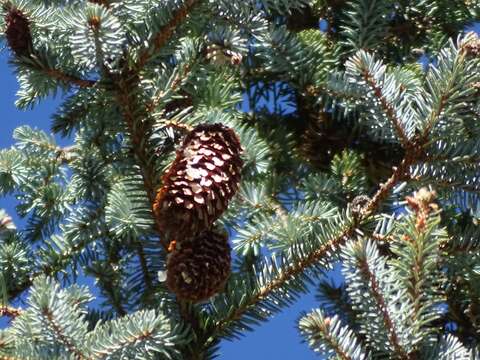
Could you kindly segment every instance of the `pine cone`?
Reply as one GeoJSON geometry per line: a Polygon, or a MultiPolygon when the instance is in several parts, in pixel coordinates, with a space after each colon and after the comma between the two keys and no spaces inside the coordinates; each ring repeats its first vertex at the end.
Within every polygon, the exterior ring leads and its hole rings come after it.
{"type": "Polygon", "coordinates": [[[287,29],[297,32],[307,29],[319,29],[319,20],[320,22],[319,16],[316,15],[313,9],[309,6],[306,7],[293,9],[287,17],[286,24],[287,29]]]}
{"type": "Polygon", "coordinates": [[[167,116],[167,117],[172,113],[177,112],[191,106],[193,106],[193,100],[191,96],[187,93],[181,90],[180,94],[183,97],[173,99],[165,105],[164,109],[167,116]]]}
{"type": "Polygon", "coordinates": [[[18,9],[12,8],[5,16],[5,20],[6,28],[5,33],[8,44],[12,51],[18,56],[30,56],[33,46],[32,45],[32,39],[30,31],[30,23],[26,16],[18,9]]]}
{"type": "Polygon", "coordinates": [[[479,36],[472,32],[467,34],[467,38],[468,40],[464,42],[463,46],[462,46],[467,55],[472,58],[476,58],[480,57],[480,38],[479,36]]]}
{"type": "Polygon", "coordinates": [[[216,294],[222,290],[229,276],[231,264],[230,248],[227,236],[213,231],[205,231],[195,238],[185,241],[177,245],[178,248],[169,255],[167,261],[167,285],[170,290],[176,294],[179,299],[197,302],[205,300],[216,294]]]}
{"type": "Polygon", "coordinates": [[[170,240],[182,241],[195,235],[209,228],[221,215],[226,209],[229,201],[234,195],[239,185],[242,162],[240,156],[242,149],[238,138],[233,130],[220,124],[204,124],[196,127],[187,135],[181,147],[177,152],[176,158],[168,171],[163,177],[163,186],[158,192],[154,206],[154,210],[162,233],[170,240]]]}
{"type": "Polygon", "coordinates": [[[91,3],[102,5],[106,6],[107,8],[109,5],[109,1],[107,0],[87,0],[91,3]]]}
{"type": "Polygon", "coordinates": [[[345,145],[346,138],[336,130],[338,129],[332,126],[333,120],[329,113],[323,112],[316,112],[310,109],[310,114],[303,106],[298,108],[306,112],[301,114],[302,118],[307,122],[306,128],[300,139],[299,148],[298,148],[300,155],[314,167],[320,169],[328,169],[330,163],[334,155],[340,152],[345,145]]]}

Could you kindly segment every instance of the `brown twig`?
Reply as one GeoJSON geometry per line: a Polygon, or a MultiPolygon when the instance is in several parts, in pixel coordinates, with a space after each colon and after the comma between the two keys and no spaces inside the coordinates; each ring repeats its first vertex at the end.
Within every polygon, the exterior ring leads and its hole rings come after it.
{"type": "Polygon", "coordinates": [[[186,18],[194,6],[201,2],[201,0],[187,0],[181,8],[177,10],[173,17],[168,24],[164,26],[162,30],[156,34],[153,41],[149,47],[141,52],[138,62],[135,69],[140,69],[144,67],[146,63],[150,60],[151,56],[164,46],[172,36],[177,28],[186,18]]]}
{"type": "Polygon", "coordinates": [[[370,269],[369,265],[365,259],[363,259],[360,264],[360,270],[366,278],[369,283],[371,289],[376,303],[382,315],[383,322],[388,333],[388,338],[395,351],[399,356],[400,359],[408,359],[412,358],[409,355],[401,345],[392,320],[388,311],[387,308],[384,297],[379,290],[379,284],[377,279],[375,275],[370,269]]]}
{"type": "Polygon", "coordinates": [[[407,149],[411,146],[411,142],[402,126],[401,121],[398,117],[394,108],[388,101],[383,94],[381,86],[377,83],[375,79],[370,72],[366,69],[362,69],[362,75],[364,79],[368,85],[372,90],[375,96],[380,102],[381,106],[388,118],[392,124],[400,140],[400,142],[405,149],[407,149]]]}
{"type": "Polygon", "coordinates": [[[270,203],[271,207],[274,211],[277,217],[283,221],[285,224],[288,220],[288,212],[278,200],[273,196],[270,199],[270,203]]]}
{"type": "Polygon", "coordinates": [[[12,224],[13,223],[13,219],[9,216],[4,216],[6,217],[0,218],[0,230],[8,229],[8,226],[12,224]]]}
{"type": "Polygon", "coordinates": [[[46,318],[49,323],[56,334],[59,341],[64,344],[70,353],[73,354],[76,360],[85,360],[87,359],[81,351],[64,335],[63,331],[60,327],[55,321],[53,314],[49,309],[44,309],[43,314],[46,318]]]}
{"type": "Polygon", "coordinates": [[[168,121],[166,122],[165,123],[165,127],[174,129],[184,134],[186,134],[192,131],[193,129],[193,127],[187,124],[177,123],[179,122],[173,121],[168,121]]]}
{"type": "Polygon", "coordinates": [[[108,0],[87,0],[91,3],[93,3],[105,6],[107,8],[111,7],[110,6],[110,4],[108,0]]]}
{"type": "Polygon", "coordinates": [[[16,318],[16,317],[21,315],[22,311],[19,309],[7,306],[1,306],[0,309],[0,316],[7,316],[11,318],[16,318]]]}
{"type": "MultiPolygon", "coordinates": [[[[153,206],[155,202],[157,186],[157,174],[150,160],[151,156],[145,145],[149,125],[146,119],[137,119],[137,105],[132,98],[132,93],[138,86],[138,77],[131,74],[124,74],[117,84],[117,94],[118,104],[122,107],[123,115],[130,132],[132,143],[132,148],[138,161],[142,172],[142,176],[146,192],[153,210],[153,206]]],[[[159,234],[162,234],[161,225],[158,219],[154,216],[156,227],[159,234]]],[[[169,244],[162,237],[161,244],[167,252],[169,244]]]]}
{"type": "MultiPolygon", "coordinates": [[[[138,161],[141,170],[144,187],[153,211],[153,204],[155,203],[156,191],[156,171],[150,160],[151,157],[149,151],[145,146],[147,135],[149,125],[147,119],[137,119],[137,106],[134,102],[132,91],[138,87],[138,77],[131,74],[124,74],[124,77],[120,78],[117,84],[117,95],[118,103],[123,111],[123,115],[131,135],[132,145],[132,149],[138,161]]],[[[142,244],[139,243],[136,250],[139,257],[142,270],[147,288],[152,288],[152,280],[148,268],[142,244]]],[[[169,245],[162,236],[160,241],[166,252],[169,245]]],[[[159,220],[154,215],[154,220],[159,234],[161,234],[159,220]]]]}
{"type": "Polygon", "coordinates": [[[48,76],[53,78],[62,82],[68,83],[79,87],[82,88],[86,88],[93,87],[96,83],[96,81],[92,80],[87,80],[78,78],[74,76],[66,74],[56,69],[43,69],[43,70],[48,76]]]}

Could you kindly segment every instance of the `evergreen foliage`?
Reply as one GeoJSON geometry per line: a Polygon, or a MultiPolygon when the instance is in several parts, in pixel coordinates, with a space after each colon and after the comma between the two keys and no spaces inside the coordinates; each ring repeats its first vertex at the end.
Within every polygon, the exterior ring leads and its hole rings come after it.
{"type": "MultiPolygon", "coordinates": [[[[480,348],[480,227],[479,223],[480,105],[480,38],[467,30],[480,17],[480,1],[406,0],[161,0],[2,0],[0,22],[19,86],[16,105],[22,110],[60,92],[64,101],[52,118],[51,132],[72,142],[67,148],[57,145],[54,136],[24,125],[14,132],[15,146],[0,150],[0,196],[13,195],[26,226],[17,228],[10,216],[0,209],[0,314],[12,319],[0,333],[0,358],[12,359],[213,359],[222,339],[235,340],[289,306],[314,286],[318,287],[319,308],[301,316],[298,327],[311,348],[326,358],[355,359],[476,359],[480,348]],[[206,232],[203,248],[193,235],[181,246],[164,231],[164,221],[155,210],[155,201],[178,150],[194,128],[220,123],[237,134],[244,151],[236,169],[217,166],[227,177],[222,181],[236,191],[240,162],[243,166],[238,192],[215,211],[215,226],[229,230],[233,265],[224,236],[206,232]],[[91,308],[92,290],[75,284],[80,276],[93,277],[101,305],[91,308]],[[342,283],[325,280],[327,271],[341,264],[342,283]],[[176,270],[192,264],[186,271],[165,275],[167,263],[176,270]],[[171,290],[180,283],[187,296],[171,290]]],[[[214,196],[224,196],[218,187],[214,196]]]]}

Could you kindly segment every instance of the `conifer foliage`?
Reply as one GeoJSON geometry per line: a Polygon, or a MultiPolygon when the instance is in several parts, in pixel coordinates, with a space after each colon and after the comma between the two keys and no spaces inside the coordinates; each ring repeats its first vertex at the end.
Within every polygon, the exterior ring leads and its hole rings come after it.
{"type": "Polygon", "coordinates": [[[480,224],[480,122],[480,42],[471,25],[480,20],[479,1],[327,0],[2,0],[0,20],[4,44],[19,84],[16,106],[25,110],[56,94],[63,101],[52,117],[51,134],[25,125],[14,130],[15,145],[0,150],[0,195],[16,199],[16,215],[0,209],[0,315],[9,319],[0,331],[0,359],[173,359],[206,360],[221,356],[221,341],[235,340],[289,306],[304,293],[317,290],[318,308],[301,315],[297,331],[323,359],[478,359],[480,346],[480,224]],[[60,146],[54,136],[63,136],[67,146],[60,146]],[[86,279],[89,287],[77,284],[86,279]]]}

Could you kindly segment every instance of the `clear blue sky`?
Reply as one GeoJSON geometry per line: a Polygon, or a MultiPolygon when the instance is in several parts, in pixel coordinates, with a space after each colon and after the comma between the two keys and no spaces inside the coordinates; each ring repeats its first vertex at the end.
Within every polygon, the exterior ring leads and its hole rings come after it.
{"type": "MultiPolygon", "coordinates": [[[[301,343],[302,340],[298,333],[296,326],[299,315],[303,311],[309,311],[317,306],[312,294],[305,296],[293,306],[276,316],[268,322],[257,328],[255,332],[246,334],[243,339],[232,342],[222,342],[219,360],[266,360],[270,359],[283,360],[295,359],[306,360],[320,359],[306,345],[301,343]]],[[[22,125],[27,125],[49,131],[50,127],[50,116],[55,110],[60,101],[59,99],[52,99],[45,101],[30,111],[19,111],[14,107],[15,95],[18,87],[17,82],[12,70],[7,64],[8,52],[4,50],[0,55],[1,92],[0,101],[0,149],[13,145],[12,133],[15,128],[22,125]]],[[[12,197],[0,198],[0,208],[5,208],[18,224],[22,223],[16,216],[14,209],[16,203],[12,197]]],[[[58,139],[63,145],[67,142],[63,139],[58,139]]],[[[83,281],[88,282],[85,278],[83,281]]]]}

